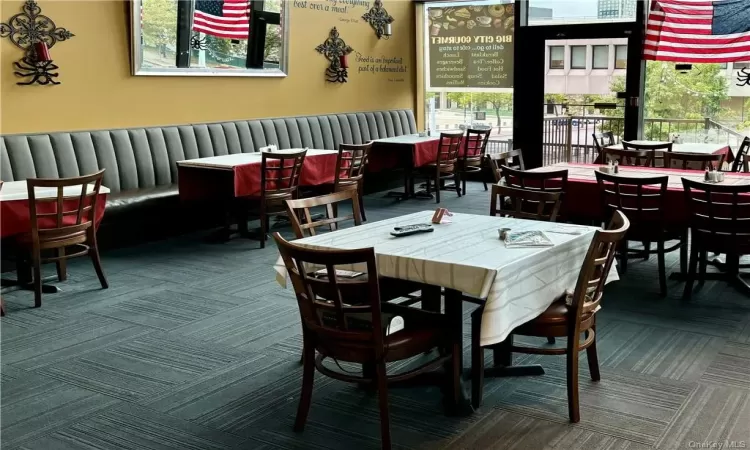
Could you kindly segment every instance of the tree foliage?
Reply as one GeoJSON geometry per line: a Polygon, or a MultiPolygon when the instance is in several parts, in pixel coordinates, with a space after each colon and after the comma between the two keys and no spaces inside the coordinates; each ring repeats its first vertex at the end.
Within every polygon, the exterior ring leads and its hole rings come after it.
{"type": "Polygon", "coordinates": [[[143,8],[143,15],[142,30],[144,45],[151,47],[158,47],[164,45],[175,45],[176,41],[177,23],[177,0],[146,0],[142,2],[143,8]]]}

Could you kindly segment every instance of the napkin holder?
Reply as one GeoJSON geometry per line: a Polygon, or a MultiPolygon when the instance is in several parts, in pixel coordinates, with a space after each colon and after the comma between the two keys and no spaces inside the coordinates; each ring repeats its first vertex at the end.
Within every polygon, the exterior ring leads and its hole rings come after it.
{"type": "Polygon", "coordinates": [[[422,137],[427,137],[427,133],[425,132],[420,132],[418,133],[418,137],[424,138],[422,137]]]}
{"type": "Polygon", "coordinates": [[[451,223],[451,220],[448,218],[453,215],[445,208],[437,208],[431,220],[432,224],[440,224],[451,223]]]}

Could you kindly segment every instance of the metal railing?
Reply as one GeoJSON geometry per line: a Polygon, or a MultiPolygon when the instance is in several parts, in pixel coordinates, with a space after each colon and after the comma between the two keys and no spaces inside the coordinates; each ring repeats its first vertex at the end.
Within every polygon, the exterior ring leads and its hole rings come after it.
{"type": "MultiPolygon", "coordinates": [[[[621,140],[623,135],[624,121],[623,117],[575,115],[570,116],[548,117],[544,119],[543,160],[544,165],[554,164],[560,162],[592,163],[597,155],[592,135],[612,131],[617,141],[621,140]]],[[[745,135],[709,118],[699,119],[686,119],[655,118],[644,120],[644,140],[669,140],[678,134],[684,143],[702,142],[721,143],[737,149],[745,135]]]]}

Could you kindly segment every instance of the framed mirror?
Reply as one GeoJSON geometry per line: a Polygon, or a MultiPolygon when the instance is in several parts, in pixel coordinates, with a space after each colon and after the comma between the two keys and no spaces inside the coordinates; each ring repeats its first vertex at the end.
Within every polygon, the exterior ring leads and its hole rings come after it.
{"type": "Polygon", "coordinates": [[[288,8],[283,0],[132,0],[131,26],[132,34],[132,47],[131,54],[133,75],[170,76],[247,76],[280,77],[286,76],[288,68],[288,8]]]}

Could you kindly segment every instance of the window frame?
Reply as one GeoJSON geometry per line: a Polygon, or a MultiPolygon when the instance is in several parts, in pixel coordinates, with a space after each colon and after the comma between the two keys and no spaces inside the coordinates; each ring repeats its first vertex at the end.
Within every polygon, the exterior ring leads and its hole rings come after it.
{"type": "Polygon", "coordinates": [[[550,45],[549,48],[549,68],[556,70],[563,70],[565,67],[565,45],[550,45]],[[558,60],[553,59],[553,49],[562,49],[562,57],[558,60]],[[553,66],[553,61],[560,61],[560,67],[553,66]]]}
{"type": "Polygon", "coordinates": [[[581,70],[586,70],[587,52],[587,45],[570,45],[570,56],[569,60],[570,64],[570,69],[581,70]],[[583,49],[584,54],[582,59],[583,63],[582,67],[574,65],[574,49],[583,49]]]}
{"type": "Polygon", "coordinates": [[[592,65],[592,69],[597,70],[609,70],[609,55],[610,45],[592,45],[592,55],[591,59],[592,65]],[[604,49],[606,55],[605,60],[604,67],[597,67],[596,62],[596,58],[597,48],[604,49]]]}
{"type": "Polygon", "coordinates": [[[614,69],[619,70],[626,70],[627,68],[627,45],[619,44],[617,44],[613,47],[615,47],[614,58],[614,69]],[[618,58],[618,49],[623,49],[625,58],[621,59],[618,58]],[[622,66],[618,66],[618,60],[624,61],[626,65],[622,66]]]}

